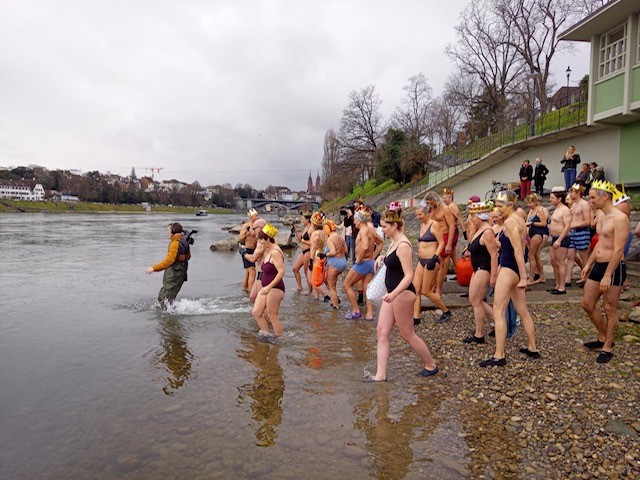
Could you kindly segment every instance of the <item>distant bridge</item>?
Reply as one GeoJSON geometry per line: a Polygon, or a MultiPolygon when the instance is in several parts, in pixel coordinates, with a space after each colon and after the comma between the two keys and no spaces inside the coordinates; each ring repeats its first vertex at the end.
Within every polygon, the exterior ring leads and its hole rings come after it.
{"type": "Polygon", "coordinates": [[[306,200],[282,200],[280,199],[276,200],[252,198],[243,198],[239,206],[247,210],[254,207],[256,210],[263,209],[268,209],[265,207],[272,205],[285,208],[287,212],[299,210],[304,210],[308,209],[314,211],[319,208],[319,202],[306,200]]]}

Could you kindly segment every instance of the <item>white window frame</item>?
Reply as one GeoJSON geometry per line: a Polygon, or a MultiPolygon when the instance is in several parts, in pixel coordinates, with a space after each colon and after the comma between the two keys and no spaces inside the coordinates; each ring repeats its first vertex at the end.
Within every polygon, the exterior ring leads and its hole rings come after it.
{"type": "Polygon", "coordinates": [[[636,59],[636,65],[640,65],[640,13],[638,16],[636,29],[637,31],[637,40],[636,59]]]}
{"type": "Polygon", "coordinates": [[[627,36],[627,21],[606,33],[600,36],[599,43],[598,70],[598,79],[602,79],[614,76],[626,68],[627,60],[626,48],[628,39],[627,36]],[[611,43],[610,37],[614,33],[618,33],[621,29],[623,33],[622,38],[611,43]]]}

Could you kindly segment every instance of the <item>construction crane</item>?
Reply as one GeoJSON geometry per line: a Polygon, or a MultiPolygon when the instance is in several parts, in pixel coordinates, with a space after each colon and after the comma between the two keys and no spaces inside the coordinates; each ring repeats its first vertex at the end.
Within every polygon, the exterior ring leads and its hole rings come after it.
{"type": "Polygon", "coordinates": [[[154,171],[155,173],[159,173],[166,167],[133,167],[131,168],[138,169],[144,169],[145,171],[145,173],[149,171],[151,171],[151,177],[153,181],[154,179],[154,171]]]}

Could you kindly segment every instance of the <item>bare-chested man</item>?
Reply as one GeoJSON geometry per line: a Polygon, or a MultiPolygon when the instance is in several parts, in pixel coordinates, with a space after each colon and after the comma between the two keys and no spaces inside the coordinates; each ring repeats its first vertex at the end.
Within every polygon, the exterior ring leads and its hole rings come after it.
{"type": "Polygon", "coordinates": [[[589,192],[590,204],[592,208],[601,210],[603,214],[599,219],[596,226],[598,241],[582,272],[582,278],[586,280],[583,295],[582,305],[598,332],[598,340],[585,343],[586,348],[599,349],[600,353],[596,359],[597,363],[608,363],[613,356],[612,350],[619,320],[617,311],[619,297],[627,274],[623,260],[623,252],[630,228],[630,222],[626,214],[613,206],[612,197],[615,191],[615,185],[605,181],[594,181],[589,192]],[[604,296],[604,307],[606,322],[596,304],[600,296],[604,296]]]}
{"type": "Polygon", "coordinates": [[[566,193],[562,187],[553,187],[550,197],[550,202],[555,208],[551,216],[549,228],[549,232],[551,239],[550,257],[554,273],[555,281],[555,286],[547,290],[553,295],[566,294],[565,284],[566,268],[565,263],[568,249],[570,245],[569,231],[571,226],[571,214],[569,209],[564,202],[566,197],[566,193]]]}
{"type": "MultiPolygon", "coordinates": [[[[244,223],[241,227],[238,239],[241,254],[245,253],[252,254],[257,246],[257,234],[253,229],[254,222],[258,219],[258,212],[253,208],[247,211],[248,221],[244,223]]],[[[247,291],[251,292],[256,274],[255,263],[246,260],[243,255],[242,259],[245,272],[243,283],[243,289],[247,291]]]]}
{"type": "MultiPolygon", "coordinates": [[[[454,217],[456,225],[455,228],[455,232],[453,246],[451,256],[451,260],[455,266],[456,260],[456,247],[459,236],[459,231],[465,232],[465,224],[458,206],[454,201],[454,190],[444,188],[443,203],[448,206],[450,210],[454,217]]],[[[448,263],[449,257],[444,260],[448,263]]]]}
{"type": "Polygon", "coordinates": [[[445,248],[441,254],[442,261],[439,268],[436,280],[436,294],[442,297],[442,288],[446,274],[448,270],[448,262],[444,261],[452,254],[458,239],[457,220],[449,207],[445,205],[440,196],[434,192],[429,192],[425,195],[424,200],[430,208],[430,217],[439,224],[442,232],[445,244],[445,248]]]}
{"type": "MultiPolygon", "coordinates": [[[[590,234],[590,227],[592,215],[591,208],[588,202],[583,198],[584,186],[576,183],[570,189],[568,193],[573,203],[570,210],[571,214],[571,227],[569,232],[570,242],[570,248],[575,248],[578,255],[575,260],[582,269],[588,260],[591,235],[590,234]]],[[[571,284],[571,271],[568,271],[564,283],[571,284]]],[[[579,281],[578,283],[584,283],[579,281]]]]}
{"type": "MultiPolygon", "coordinates": [[[[343,283],[344,289],[351,306],[351,311],[346,314],[344,318],[351,319],[357,319],[361,317],[361,313],[358,306],[357,297],[356,293],[352,287],[362,279],[362,288],[366,293],[367,285],[373,276],[374,270],[375,259],[382,249],[382,241],[377,235],[373,226],[366,225],[371,222],[371,215],[361,208],[354,215],[354,224],[359,230],[355,243],[355,263],[349,271],[343,283]]],[[[373,320],[373,305],[367,298],[366,303],[366,320],[373,320]]]]}

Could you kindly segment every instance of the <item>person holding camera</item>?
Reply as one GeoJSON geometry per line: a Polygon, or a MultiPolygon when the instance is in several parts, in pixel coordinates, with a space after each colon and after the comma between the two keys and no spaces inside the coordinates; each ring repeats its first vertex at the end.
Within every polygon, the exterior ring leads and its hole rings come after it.
{"type": "Polygon", "coordinates": [[[159,271],[164,271],[163,280],[163,285],[158,295],[158,299],[162,308],[166,308],[167,303],[172,304],[187,278],[188,261],[191,257],[189,245],[193,243],[191,236],[196,231],[193,231],[185,237],[181,224],[176,222],[168,225],[168,229],[170,240],[167,256],[164,260],[145,270],[147,274],[159,271]]]}

